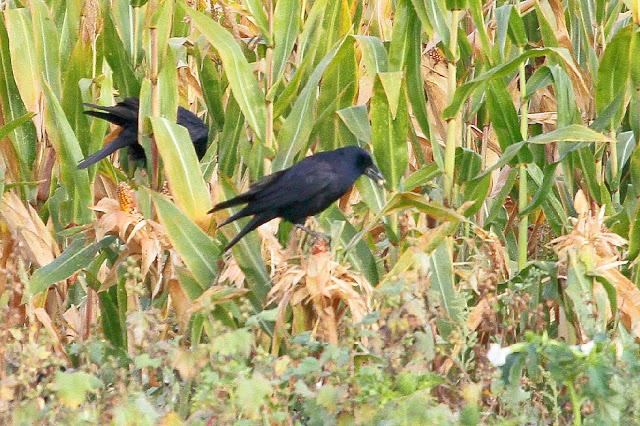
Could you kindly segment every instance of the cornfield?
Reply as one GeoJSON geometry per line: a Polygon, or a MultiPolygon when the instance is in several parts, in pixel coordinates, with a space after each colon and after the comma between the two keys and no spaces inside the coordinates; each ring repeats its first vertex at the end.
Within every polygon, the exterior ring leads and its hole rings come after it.
{"type": "Polygon", "coordinates": [[[227,425],[640,424],[640,169],[640,50],[640,3],[636,0],[241,0],[5,0],[0,2],[0,356],[0,418],[3,424],[227,425]],[[364,177],[338,202],[308,222],[308,226],[331,236],[330,243],[307,238],[286,221],[274,220],[244,237],[229,253],[222,249],[242,228],[242,221],[217,229],[230,212],[206,213],[217,203],[235,196],[265,175],[285,169],[310,154],[358,144],[370,153],[387,181],[383,190],[364,177]],[[116,126],[85,114],[83,102],[107,106],[129,97],[140,97],[138,137],[148,161],[136,162],[123,150],[84,170],[77,164],[117,135],[116,126]],[[178,105],[202,117],[209,129],[207,151],[199,161],[186,129],[175,122],[178,105]]]}

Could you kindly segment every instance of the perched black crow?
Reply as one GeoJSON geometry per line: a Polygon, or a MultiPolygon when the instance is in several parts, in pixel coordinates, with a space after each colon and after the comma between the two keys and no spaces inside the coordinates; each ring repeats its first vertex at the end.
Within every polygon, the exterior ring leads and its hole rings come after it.
{"type": "MultiPolygon", "coordinates": [[[[119,149],[129,146],[129,154],[134,160],[145,159],[144,148],[138,142],[138,124],[139,98],[131,97],[125,99],[114,106],[106,107],[88,103],[83,105],[99,110],[86,110],[85,114],[106,120],[121,127],[118,135],[102,149],[90,155],[78,164],[78,168],[82,169],[94,164],[119,149]]],[[[182,107],[178,107],[177,116],[177,124],[187,128],[199,159],[203,157],[206,151],[208,130],[207,126],[193,113],[182,107]]]]}
{"type": "Polygon", "coordinates": [[[241,218],[254,215],[250,221],[230,243],[225,247],[225,251],[232,247],[245,235],[259,226],[277,217],[281,217],[307,232],[311,232],[304,225],[305,219],[323,211],[350,189],[358,177],[364,174],[380,185],[384,185],[384,178],[368,153],[359,147],[353,146],[315,154],[306,158],[289,168],[272,174],[251,186],[248,191],[236,197],[216,205],[209,213],[241,204],[248,204],[244,208],[223,222],[220,227],[241,218]]]}

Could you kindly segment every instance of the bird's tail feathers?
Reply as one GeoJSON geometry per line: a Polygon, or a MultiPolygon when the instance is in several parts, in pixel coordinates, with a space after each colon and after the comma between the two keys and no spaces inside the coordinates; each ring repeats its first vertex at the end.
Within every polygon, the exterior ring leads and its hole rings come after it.
{"type": "Polygon", "coordinates": [[[96,163],[121,148],[128,146],[131,142],[127,137],[126,133],[121,133],[117,138],[100,150],[90,155],[83,160],[77,165],[78,169],[84,169],[96,163]]]}
{"type": "Polygon", "coordinates": [[[249,207],[245,207],[238,212],[234,214],[229,217],[224,221],[216,227],[219,228],[228,224],[238,219],[249,216],[254,214],[254,212],[249,211],[249,207]]]}
{"type": "Polygon", "coordinates": [[[216,204],[212,209],[207,212],[209,213],[213,213],[220,210],[227,208],[236,206],[242,204],[244,204],[251,200],[251,199],[254,194],[242,194],[235,197],[220,203],[216,204]]]}
{"type": "Polygon", "coordinates": [[[258,197],[259,194],[263,194],[266,189],[278,179],[286,173],[288,169],[285,169],[264,177],[251,185],[248,191],[233,198],[218,204],[213,207],[208,213],[212,213],[222,209],[235,206],[240,204],[244,204],[254,200],[258,197]]]}
{"type": "Polygon", "coordinates": [[[260,214],[253,217],[247,224],[227,245],[224,249],[225,252],[231,248],[243,237],[248,233],[256,229],[256,228],[274,218],[274,216],[270,214],[260,214]]]}

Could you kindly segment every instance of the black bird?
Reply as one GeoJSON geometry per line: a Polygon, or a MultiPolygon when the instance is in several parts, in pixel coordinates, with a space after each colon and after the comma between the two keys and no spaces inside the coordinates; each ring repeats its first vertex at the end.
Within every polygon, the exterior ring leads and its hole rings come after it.
{"type": "Polygon", "coordinates": [[[248,204],[244,208],[224,221],[219,227],[223,226],[240,218],[254,216],[235,238],[225,247],[225,251],[231,248],[245,235],[259,226],[277,217],[283,218],[306,232],[315,234],[304,226],[305,219],[323,211],[350,189],[358,177],[364,174],[382,186],[385,178],[374,164],[370,155],[364,150],[355,146],[351,146],[309,156],[289,168],[272,174],[252,185],[248,191],[236,197],[216,205],[209,213],[241,204],[248,204]]]}
{"type": "MultiPolygon", "coordinates": [[[[116,137],[100,150],[90,155],[78,164],[78,169],[84,169],[106,157],[121,148],[129,147],[129,154],[134,160],[145,159],[144,149],[138,142],[138,129],[139,99],[135,97],[129,97],[113,106],[106,107],[87,103],[83,105],[97,110],[85,110],[85,114],[103,119],[121,127],[116,137]]],[[[208,128],[200,118],[188,110],[182,107],[178,107],[177,114],[177,124],[187,128],[199,159],[203,157],[207,148],[208,128]]]]}

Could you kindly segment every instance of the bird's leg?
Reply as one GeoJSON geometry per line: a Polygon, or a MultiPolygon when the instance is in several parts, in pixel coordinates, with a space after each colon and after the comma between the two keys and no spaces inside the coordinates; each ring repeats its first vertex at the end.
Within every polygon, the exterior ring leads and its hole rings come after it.
{"type": "Polygon", "coordinates": [[[302,224],[296,223],[295,226],[296,228],[301,230],[310,235],[314,240],[319,239],[323,239],[329,243],[330,245],[331,241],[331,237],[327,234],[311,230],[311,229],[307,227],[302,224]]]}

